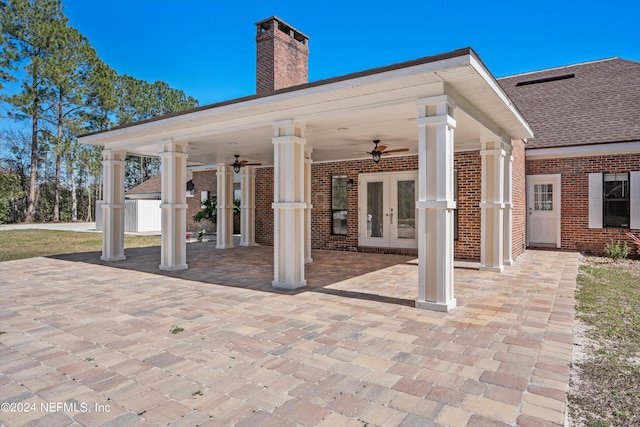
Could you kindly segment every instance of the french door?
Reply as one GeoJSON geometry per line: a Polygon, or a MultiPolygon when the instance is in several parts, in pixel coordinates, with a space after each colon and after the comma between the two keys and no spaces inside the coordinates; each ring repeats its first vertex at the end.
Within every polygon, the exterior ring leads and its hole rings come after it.
{"type": "Polygon", "coordinates": [[[399,248],[417,248],[417,226],[415,205],[417,194],[417,171],[407,172],[364,174],[359,175],[359,245],[364,246],[399,248]]]}

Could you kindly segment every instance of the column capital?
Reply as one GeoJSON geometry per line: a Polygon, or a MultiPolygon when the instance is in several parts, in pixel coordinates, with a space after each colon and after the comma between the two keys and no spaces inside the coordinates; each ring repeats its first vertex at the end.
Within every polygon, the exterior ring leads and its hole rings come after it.
{"type": "Polygon", "coordinates": [[[423,98],[417,99],[416,102],[419,107],[422,107],[430,105],[447,104],[452,107],[456,107],[456,103],[454,99],[446,94],[441,94],[443,95],[439,95],[423,98]]]}
{"type": "Polygon", "coordinates": [[[160,153],[159,152],[159,157],[162,158],[169,158],[167,157],[176,158],[183,158],[187,159],[188,155],[189,154],[177,151],[164,151],[160,153]]]}
{"type": "Polygon", "coordinates": [[[293,135],[284,135],[282,136],[272,137],[272,142],[275,146],[275,144],[286,143],[292,142],[301,145],[306,145],[306,140],[305,138],[293,135]]]}
{"type": "Polygon", "coordinates": [[[432,126],[444,124],[448,125],[451,129],[456,127],[456,120],[448,114],[444,115],[428,116],[424,117],[420,117],[416,119],[416,124],[419,126],[432,126]]]}
{"type": "Polygon", "coordinates": [[[105,149],[103,150],[102,151],[102,157],[104,161],[112,160],[115,161],[124,161],[126,156],[126,151],[119,150],[105,149]]]}
{"type": "Polygon", "coordinates": [[[188,144],[188,142],[177,142],[172,139],[166,139],[161,141],[162,148],[163,152],[182,153],[186,153],[188,144]]]}
{"type": "Polygon", "coordinates": [[[274,131],[274,138],[284,136],[295,136],[303,138],[305,137],[306,124],[301,122],[297,122],[293,119],[284,120],[273,122],[272,126],[274,131]]]}

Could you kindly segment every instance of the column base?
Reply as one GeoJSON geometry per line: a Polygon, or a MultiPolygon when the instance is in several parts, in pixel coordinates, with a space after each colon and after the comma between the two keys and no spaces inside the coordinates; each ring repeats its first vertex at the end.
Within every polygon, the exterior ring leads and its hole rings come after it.
{"type": "Polygon", "coordinates": [[[489,266],[480,266],[479,271],[495,272],[500,273],[504,271],[504,266],[491,267],[489,266]]]}
{"type": "Polygon", "coordinates": [[[109,262],[112,261],[119,261],[127,259],[125,258],[127,257],[123,255],[123,256],[110,257],[106,256],[102,256],[101,255],[100,260],[109,262]]]}
{"type": "Polygon", "coordinates": [[[512,260],[504,260],[504,265],[507,266],[512,266],[514,263],[514,261],[512,260]]]}
{"type": "Polygon", "coordinates": [[[455,298],[446,303],[438,303],[430,301],[426,301],[416,300],[415,305],[416,308],[434,311],[441,312],[447,312],[456,307],[457,303],[455,298]]]}
{"type": "Polygon", "coordinates": [[[234,248],[234,246],[233,244],[229,245],[227,245],[221,244],[223,245],[216,245],[215,248],[218,249],[229,249],[234,248]]]}
{"type": "Polygon", "coordinates": [[[272,281],[272,285],[274,288],[291,290],[306,286],[307,282],[305,280],[297,282],[291,283],[272,281]]]}
{"type": "Polygon", "coordinates": [[[246,243],[240,242],[239,245],[241,247],[248,247],[259,246],[258,244],[254,242],[255,243],[246,243]]]}
{"type": "Polygon", "coordinates": [[[305,258],[305,259],[304,263],[306,264],[311,263],[313,262],[313,258],[305,258]]]}
{"type": "Polygon", "coordinates": [[[188,265],[186,264],[181,264],[179,265],[173,265],[175,266],[167,265],[159,265],[159,269],[165,271],[175,271],[188,269],[188,265]]]}

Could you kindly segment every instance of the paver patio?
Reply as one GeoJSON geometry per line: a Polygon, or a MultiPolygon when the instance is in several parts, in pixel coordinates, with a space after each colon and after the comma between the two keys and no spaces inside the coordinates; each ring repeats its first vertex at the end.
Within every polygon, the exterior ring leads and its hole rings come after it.
{"type": "Polygon", "coordinates": [[[269,426],[424,426],[563,425],[573,342],[574,295],[579,254],[529,250],[502,274],[455,268],[455,287],[458,307],[446,314],[412,308],[417,292],[417,267],[408,256],[313,251],[314,263],[307,267],[308,287],[289,292],[272,289],[272,248],[256,247],[215,250],[213,243],[188,244],[189,270],[169,273],[158,271],[159,247],[126,250],[127,261],[104,264],[96,253],[0,262],[0,360],[0,420],[7,426],[39,425],[54,426],[76,425],[269,426]],[[183,332],[171,334],[173,327],[185,328],[183,332]]]}

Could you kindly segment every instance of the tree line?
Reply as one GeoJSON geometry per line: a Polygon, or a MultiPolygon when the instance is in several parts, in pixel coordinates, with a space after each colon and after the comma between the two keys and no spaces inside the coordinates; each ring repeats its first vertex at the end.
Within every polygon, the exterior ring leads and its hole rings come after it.
{"type": "MultiPolygon", "coordinates": [[[[118,73],[101,60],[86,38],[68,23],[61,0],[0,0],[0,88],[1,116],[12,121],[12,126],[0,131],[0,223],[17,222],[75,220],[93,220],[92,206],[101,198],[101,147],[79,145],[76,136],[199,106],[198,101],[161,81],[151,83],[118,73]]],[[[156,174],[159,167],[159,159],[127,156],[126,185],[128,189],[156,174]]]]}

